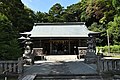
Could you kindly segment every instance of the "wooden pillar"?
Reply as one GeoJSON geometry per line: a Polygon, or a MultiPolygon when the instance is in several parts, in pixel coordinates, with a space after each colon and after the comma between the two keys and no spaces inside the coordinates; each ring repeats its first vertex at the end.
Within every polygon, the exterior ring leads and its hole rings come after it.
{"type": "Polygon", "coordinates": [[[52,54],[52,42],[50,40],[50,54],[52,54]]]}
{"type": "Polygon", "coordinates": [[[68,45],[69,53],[68,54],[72,53],[71,52],[70,49],[71,51],[70,47],[71,49],[70,45],[71,47],[70,42],[70,38],[69,40],[68,43],[69,41],[68,45]]]}
{"type": "Polygon", "coordinates": [[[79,38],[79,44],[78,42],[79,46],[78,44],[79,47],[83,45],[81,45],[81,40],[79,38]]]}
{"type": "Polygon", "coordinates": [[[40,43],[39,46],[42,47],[41,41],[40,39],[40,43]]]}

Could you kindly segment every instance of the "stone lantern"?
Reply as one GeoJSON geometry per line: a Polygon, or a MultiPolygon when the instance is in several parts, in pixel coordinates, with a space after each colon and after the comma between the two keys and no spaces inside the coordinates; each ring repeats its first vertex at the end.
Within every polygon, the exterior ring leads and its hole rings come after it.
{"type": "Polygon", "coordinates": [[[32,49],[31,45],[32,43],[30,38],[28,34],[27,33],[26,37],[23,37],[23,36],[17,39],[23,40],[22,41],[23,44],[24,42],[24,49],[23,58],[26,64],[30,64],[33,63],[32,53],[32,49]]]}

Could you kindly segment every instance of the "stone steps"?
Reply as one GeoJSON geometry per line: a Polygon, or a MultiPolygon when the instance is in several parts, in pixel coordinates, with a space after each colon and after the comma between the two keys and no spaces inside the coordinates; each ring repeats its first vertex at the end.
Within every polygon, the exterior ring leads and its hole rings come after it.
{"type": "Polygon", "coordinates": [[[47,59],[45,60],[50,61],[60,61],[73,60],[77,60],[77,55],[49,55],[44,57],[47,59]]]}
{"type": "Polygon", "coordinates": [[[72,74],[74,75],[71,74],[69,75],[64,74],[66,75],[38,75],[35,80],[103,80],[102,77],[96,74],[95,74],[90,75],[92,74],[88,75],[90,74],[84,75],[86,74],[82,75],[83,74],[77,75],[72,74]]]}

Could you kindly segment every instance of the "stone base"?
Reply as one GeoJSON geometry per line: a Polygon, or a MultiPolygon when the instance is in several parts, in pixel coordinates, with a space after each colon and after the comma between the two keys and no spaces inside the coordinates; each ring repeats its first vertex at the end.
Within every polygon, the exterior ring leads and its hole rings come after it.
{"type": "Polygon", "coordinates": [[[24,59],[24,63],[27,65],[31,65],[35,63],[34,62],[32,59],[24,59]]]}
{"type": "Polygon", "coordinates": [[[95,58],[85,58],[85,63],[91,64],[94,63],[94,65],[97,61],[97,59],[95,58]]]}
{"type": "Polygon", "coordinates": [[[97,61],[97,56],[86,56],[85,59],[85,63],[96,63],[97,61]]]}
{"type": "Polygon", "coordinates": [[[87,52],[85,58],[85,62],[88,63],[96,63],[97,61],[97,55],[93,52],[87,52]]]}
{"type": "Polygon", "coordinates": [[[45,57],[46,56],[41,55],[43,56],[35,56],[34,59],[35,61],[40,60],[46,60],[45,57]]]}

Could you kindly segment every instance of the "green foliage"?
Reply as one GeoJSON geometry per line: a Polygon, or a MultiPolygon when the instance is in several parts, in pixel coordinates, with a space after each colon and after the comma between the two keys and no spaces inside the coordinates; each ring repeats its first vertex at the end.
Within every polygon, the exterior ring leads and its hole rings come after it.
{"type": "Polygon", "coordinates": [[[32,28],[35,21],[36,23],[37,18],[36,20],[36,15],[33,13],[35,12],[25,6],[24,5],[21,1],[22,0],[0,0],[0,36],[1,34],[0,39],[0,59],[16,59],[21,56],[23,55],[21,55],[22,51],[21,53],[21,47],[20,49],[19,44],[17,40],[19,36],[19,33],[22,32],[30,31],[32,28]]]}
{"type": "Polygon", "coordinates": [[[22,14],[19,15],[21,15],[20,19],[19,19],[17,24],[15,25],[20,26],[18,28],[19,32],[26,32],[31,31],[34,24],[35,21],[36,23],[36,17],[33,11],[30,9],[26,7],[24,7],[23,10],[22,14]]]}
{"type": "Polygon", "coordinates": [[[103,32],[104,30],[104,26],[103,25],[99,25],[95,22],[90,26],[89,25],[88,29],[96,32],[103,32]]]}
{"type": "Polygon", "coordinates": [[[36,15],[36,23],[47,22],[48,22],[48,14],[46,13],[38,12],[34,15],[36,15]]]}
{"type": "Polygon", "coordinates": [[[65,11],[65,15],[64,13],[65,17],[65,21],[70,22],[79,22],[80,20],[81,15],[80,15],[82,11],[80,8],[81,7],[81,3],[76,3],[78,4],[74,4],[70,6],[69,5],[65,11]]]}
{"type": "Polygon", "coordinates": [[[115,11],[112,5],[112,0],[107,1],[105,0],[88,0],[87,5],[88,5],[86,9],[87,16],[89,16],[90,20],[92,17],[93,21],[94,22],[103,23],[101,24],[109,23],[107,22],[113,19],[112,15],[113,17],[115,13],[115,11]]]}
{"type": "Polygon", "coordinates": [[[1,34],[0,39],[0,59],[18,59],[16,58],[20,57],[21,50],[20,49],[18,45],[17,38],[16,40],[15,36],[16,38],[15,33],[12,27],[13,27],[11,23],[12,22],[8,20],[8,19],[4,14],[0,13],[0,36],[1,34]]]}
{"type": "Polygon", "coordinates": [[[110,39],[113,39],[115,45],[116,44],[120,44],[120,39],[119,41],[120,35],[120,16],[115,16],[114,19],[113,23],[112,21],[108,23],[108,31],[109,33],[108,34],[110,35],[110,39]]]}
{"type": "Polygon", "coordinates": [[[118,13],[119,16],[120,14],[120,0],[112,0],[113,7],[115,8],[117,13],[118,13]]]}
{"type": "Polygon", "coordinates": [[[51,7],[49,11],[49,14],[56,16],[60,15],[63,9],[63,7],[58,3],[57,3],[51,7]]]}
{"type": "Polygon", "coordinates": [[[31,30],[33,25],[35,21],[33,20],[35,20],[35,16],[33,11],[32,10],[27,8],[28,7],[24,7],[23,2],[22,4],[21,0],[0,0],[0,12],[6,15],[11,22],[12,22],[14,29],[15,30],[19,32],[31,31],[29,30],[31,30]]]}
{"type": "Polygon", "coordinates": [[[51,22],[63,22],[62,19],[61,15],[63,14],[64,8],[58,3],[57,3],[51,7],[49,11],[48,21],[51,22]]]}
{"type": "MultiPolygon", "coordinates": [[[[120,53],[120,45],[112,45],[114,46],[110,46],[110,53],[120,53]]],[[[98,52],[101,48],[103,52],[108,52],[108,46],[103,46],[105,47],[98,47],[98,52]]]]}

